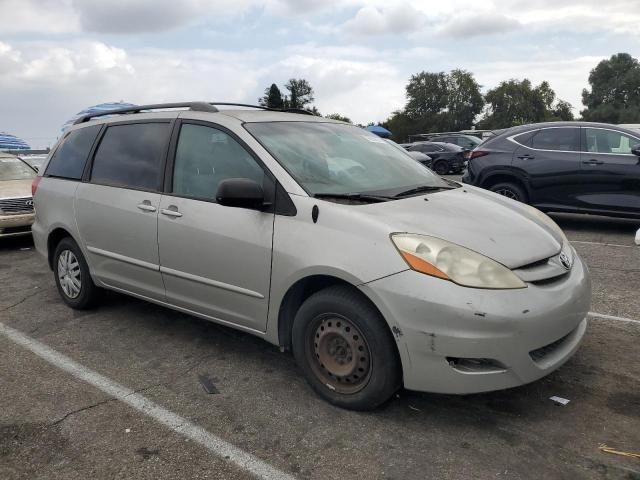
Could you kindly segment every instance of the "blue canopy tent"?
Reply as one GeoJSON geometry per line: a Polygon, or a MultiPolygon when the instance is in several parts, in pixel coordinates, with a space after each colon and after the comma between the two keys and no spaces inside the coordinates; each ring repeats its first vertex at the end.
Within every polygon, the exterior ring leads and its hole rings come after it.
{"type": "Polygon", "coordinates": [[[13,135],[4,132],[0,132],[0,150],[29,150],[30,146],[23,140],[13,135]]]}
{"type": "Polygon", "coordinates": [[[382,138],[390,138],[393,134],[388,130],[378,125],[374,125],[366,127],[366,130],[377,135],[378,136],[382,138]]]}
{"type": "Polygon", "coordinates": [[[109,102],[91,106],[79,112],[73,117],[63,124],[61,131],[63,132],[75,122],[79,118],[85,115],[114,110],[137,106],[131,103],[121,102],[109,102]]]}

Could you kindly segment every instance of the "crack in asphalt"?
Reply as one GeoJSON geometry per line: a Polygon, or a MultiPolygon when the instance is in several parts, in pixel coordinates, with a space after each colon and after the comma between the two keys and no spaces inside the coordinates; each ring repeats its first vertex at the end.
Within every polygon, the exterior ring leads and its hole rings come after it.
{"type": "MultiPolygon", "coordinates": [[[[79,413],[83,412],[108,403],[119,400],[119,399],[114,397],[110,397],[93,404],[87,405],[67,413],[61,417],[48,425],[51,427],[55,426],[61,423],[68,418],[79,413]]],[[[138,393],[143,392],[152,388],[165,385],[163,382],[155,384],[150,385],[137,389],[133,390],[124,397],[125,398],[138,393]]]]}
{"type": "MultiPolygon", "coordinates": [[[[0,313],[1,312],[7,311],[23,303],[34,296],[42,292],[39,290],[37,291],[36,291],[31,294],[24,297],[20,300],[12,304],[7,306],[0,309],[0,313]]],[[[36,288],[40,288],[38,287],[33,287],[36,288]]]]}

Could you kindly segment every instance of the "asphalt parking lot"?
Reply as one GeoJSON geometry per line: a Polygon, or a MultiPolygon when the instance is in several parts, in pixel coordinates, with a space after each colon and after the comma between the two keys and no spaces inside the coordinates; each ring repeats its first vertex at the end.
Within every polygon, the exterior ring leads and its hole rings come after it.
{"type": "Polygon", "coordinates": [[[108,293],[97,310],[74,312],[60,301],[52,275],[27,238],[0,241],[0,323],[34,339],[79,364],[130,390],[124,397],[148,399],[185,422],[237,448],[230,453],[219,455],[164,423],[42,359],[0,333],[0,478],[78,478],[251,478],[237,452],[247,452],[271,467],[273,478],[284,474],[303,479],[424,479],[555,478],[640,479],[640,460],[600,452],[601,443],[621,451],[640,452],[640,249],[632,241],[639,222],[568,215],[554,216],[591,269],[593,280],[593,303],[591,323],[580,351],[562,368],[543,380],[519,388],[481,395],[453,396],[401,392],[389,405],[373,413],[343,411],[320,400],[305,383],[291,355],[248,335],[121,295],[108,293]],[[558,406],[548,398],[555,395],[571,400],[567,406],[558,406]]]}

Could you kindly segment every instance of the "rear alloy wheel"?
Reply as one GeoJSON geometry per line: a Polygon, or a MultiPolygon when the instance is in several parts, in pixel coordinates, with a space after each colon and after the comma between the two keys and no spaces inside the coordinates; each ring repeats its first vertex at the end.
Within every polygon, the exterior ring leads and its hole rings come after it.
{"type": "Polygon", "coordinates": [[[401,368],[394,341],[386,322],[372,304],[355,289],[345,286],[334,286],[320,291],[309,297],[300,308],[295,317],[292,333],[293,353],[308,382],[319,395],[334,405],[355,410],[371,410],[386,402],[401,385],[401,368]]]}
{"type": "Polygon", "coordinates": [[[523,203],[527,203],[527,198],[526,194],[522,188],[516,184],[507,182],[503,182],[494,185],[490,187],[490,191],[497,193],[510,199],[518,201],[523,203]]]}
{"type": "Polygon", "coordinates": [[[67,305],[75,309],[86,309],[92,307],[99,295],[99,289],[95,285],[90,275],[88,266],[79,247],[69,236],[61,240],[56,247],[54,254],[54,261],[53,266],[56,284],[60,295],[67,305]]]}
{"type": "Polygon", "coordinates": [[[445,161],[440,161],[434,164],[434,171],[439,175],[446,175],[449,171],[449,166],[447,162],[445,161]]]}

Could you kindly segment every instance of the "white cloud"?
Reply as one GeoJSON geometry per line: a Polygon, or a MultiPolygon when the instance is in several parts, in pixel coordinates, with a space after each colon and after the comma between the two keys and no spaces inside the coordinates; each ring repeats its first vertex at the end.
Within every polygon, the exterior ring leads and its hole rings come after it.
{"type": "Polygon", "coordinates": [[[206,24],[219,19],[238,19],[250,9],[260,9],[268,16],[303,16],[310,26],[316,23],[314,16],[323,16],[321,34],[330,35],[341,29],[356,35],[408,34],[419,30],[453,32],[464,31],[476,36],[497,31],[504,31],[518,22],[534,29],[570,32],[594,32],[639,35],[640,11],[636,0],[608,0],[605,6],[598,0],[485,0],[481,1],[473,0],[403,0],[399,2],[384,0],[327,0],[320,2],[313,0],[179,0],[0,0],[0,31],[6,35],[24,32],[35,32],[42,34],[77,33],[82,32],[134,34],[144,32],[157,32],[187,27],[196,23],[206,24]],[[353,11],[353,17],[346,22],[341,23],[337,14],[344,11],[353,11]],[[477,18],[477,25],[469,24],[469,18],[477,18]]]}
{"type": "Polygon", "coordinates": [[[48,0],[0,0],[0,33],[6,35],[23,32],[36,32],[46,34],[54,34],[76,32],[80,29],[78,18],[71,5],[71,0],[58,0],[54,1],[48,0]]]}
{"type": "Polygon", "coordinates": [[[386,7],[380,8],[372,6],[368,6],[360,8],[353,19],[346,22],[343,27],[346,31],[358,34],[370,35],[410,33],[417,30],[422,26],[426,20],[426,16],[421,12],[410,4],[402,3],[398,3],[386,7]]]}
{"type": "Polygon", "coordinates": [[[512,18],[493,12],[495,13],[483,13],[477,14],[465,13],[451,17],[437,33],[447,37],[456,38],[471,38],[484,35],[500,34],[514,30],[521,26],[520,22],[512,18]]]}

